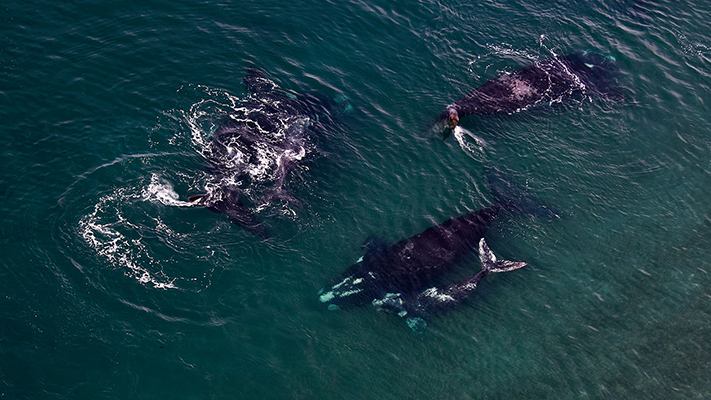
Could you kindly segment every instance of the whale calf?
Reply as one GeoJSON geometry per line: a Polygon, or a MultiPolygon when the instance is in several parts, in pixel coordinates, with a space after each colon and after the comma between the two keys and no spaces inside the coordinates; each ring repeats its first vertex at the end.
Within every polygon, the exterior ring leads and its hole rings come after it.
{"type": "Polygon", "coordinates": [[[209,165],[208,170],[211,176],[206,193],[189,196],[191,202],[215,212],[225,214],[234,223],[261,238],[267,238],[271,235],[256,216],[255,209],[270,202],[282,201],[301,207],[302,203],[286,189],[288,177],[313,148],[310,134],[315,130],[320,129],[329,121],[337,105],[315,94],[294,94],[280,89],[276,83],[258,68],[249,68],[243,81],[251,96],[233,108],[229,115],[221,121],[209,138],[207,156],[209,165]]]}
{"type": "Polygon", "coordinates": [[[504,191],[508,189],[507,197],[512,193],[511,186],[499,185],[491,190],[499,201],[493,206],[447,220],[420,233],[391,245],[384,244],[381,240],[370,238],[364,243],[365,255],[319,292],[319,300],[332,310],[370,304],[379,310],[394,313],[405,318],[408,325],[414,330],[419,331],[425,326],[424,317],[451,309],[468,297],[483,277],[489,273],[510,271],[526,266],[525,262],[497,261],[483,237],[490,225],[503,211],[522,211],[549,216],[556,215],[527,199],[521,199],[517,193],[509,198],[519,198],[515,201],[503,198],[504,191]],[[462,258],[478,247],[482,268],[478,273],[458,282],[442,287],[432,286],[435,281],[458,264],[462,258]]]}
{"type": "Polygon", "coordinates": [[[603,93],[611,98],[620,97],[615,88],[614,79],[616,68],[614,58],[587,51],[574,53],[534,63],[516,71],[504,74],[486,82],[462,98],[449,105],[439,116],[434,124],[437,130],[442,131],[445,140],[458,125],[462,117],[474,114],[486,114],[513,113],[538,104],[558,102],[587,90],[603,93]]]}

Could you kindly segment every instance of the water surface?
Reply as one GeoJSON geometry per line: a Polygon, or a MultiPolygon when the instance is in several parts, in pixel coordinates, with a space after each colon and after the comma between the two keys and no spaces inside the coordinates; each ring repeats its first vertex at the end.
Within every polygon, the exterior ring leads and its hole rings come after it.
{"type": "MultiPolygon", "coordinates": [[[[378,0],[366,2],[84,2],[72,4],[12,2],[5,6],[0,57],[0,109],[2,124],[0,311],[0,394],[8,398],[381,398],[708,398],[711,314],[709,283],[711,159],[711,55],[710,8],[706,3],[651,1],[492,2],[430,1],[397,5],[378,0]],[[318,302],[317,290],[362,255],[360,245],[371,235],[393,243],[449,218],[493,204],[483,171],[494,165],[564,217],[555,221],[524,215],[501,220],[486,235],[490,246],[500,256],[530,263],[524,270],[488,277],[461,309],[431,319],[424,334],[413,333],[401,319],[367,308],[331,313],[318,302]],[[231,224],[224,216],[186,205],[187,195],[205,190],[204,140],[220,112],[250,95],[240,82],[250,65],[265,70],[283,88],[294,93],[316,90],[331,98],[346,98],[353,108],[313,139],[317,146],[287,185],[304,206],[276,203],[258,210],[274,237],[265,241],[231,224]],[[460,134],[445,141],[424,129],[448,104],[487,80],[533,62],[579,50],[591,50],[616,57],[624,102],[589,96],[513,114],[466,118],[460,134]]],[[[473,256],[450,279],[472,275],[481,267],[473,256]]]]}

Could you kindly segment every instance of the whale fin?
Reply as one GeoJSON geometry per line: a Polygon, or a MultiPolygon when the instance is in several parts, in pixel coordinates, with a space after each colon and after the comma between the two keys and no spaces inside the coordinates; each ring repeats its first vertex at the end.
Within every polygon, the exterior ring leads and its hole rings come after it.
{"type": "Polygon", "coordinates": [[[419,334],[423,333],[427,325],[426,321],[423,318],[419,317],[412,317],[406,319],[407,326],[408,325],[415,333],[419,333],[419,334]]]}
{"type": "Polygon", "coordinates": [[[365,251],[365,255],[368,256],[380,252],[384,250],[389,246],[383,239],[373,236],[369,236],[360,247],[365,251]]]}
{"type": "Polygon", "coordinates": [[[199,194],[195,195],[192,195],[188,197],[189,202],[199,204],[201,203],[201,199],[203,199],[207,197],[207,194],[199,194]]]}
{"type": "Polygon", "coordinates": [[[525,262],[517,262],[505,260],[498,260],[486,243],[484,238],[481,238],[479,245],[479,257],[485,271],[490,272],[509,272],[523,267],[528,264],[525,262]]]}

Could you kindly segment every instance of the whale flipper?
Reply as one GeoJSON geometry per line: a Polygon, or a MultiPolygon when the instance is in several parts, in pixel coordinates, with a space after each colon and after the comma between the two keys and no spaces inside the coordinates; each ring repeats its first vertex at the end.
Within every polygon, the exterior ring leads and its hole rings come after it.
{"type": "Polygon", "coordinates": [[[204,199],[209,195],[205,194],[199,194],[195,195],[192,195],[188,197],[189,202],[199,204],[203,201],[201,200],[204,199]]]}
{"type": "Polygon", "coordinates": [[[369,256],[382,251],[386,249],[389,245],[384,240],[375,236],[369,236],[360,247],[365,251],[365,256],[369,256]]]}

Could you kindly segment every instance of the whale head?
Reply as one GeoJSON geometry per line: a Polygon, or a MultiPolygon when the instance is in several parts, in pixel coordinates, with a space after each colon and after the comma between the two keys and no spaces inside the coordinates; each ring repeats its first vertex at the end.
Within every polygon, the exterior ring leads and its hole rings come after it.
{"type": "MultiPolygon", "coordinates": [[[[377,275],[372,272],[359,271],[357,272],[343,275],[331,285],[320,290],[318,294],[320,302],[326,304],[329,310],[335,310],[357,306],[369,303],[378,295],[378,291],[376,283],[377,279],[377,275]]],[[[347,272],[352,271],[362,263],[362,258],[358,263],[352,266],[347,272]]]]}
{"type": "Polygon", "coordinates": [[[437,130],[441,131],[443,135],[443,139],[445,139],[451,135],[454,130],[458,125],[459,121],[459,117],[457,109],[451,106],[444,111],[440,115],[435,122],[435,126],[437,130]]]}

